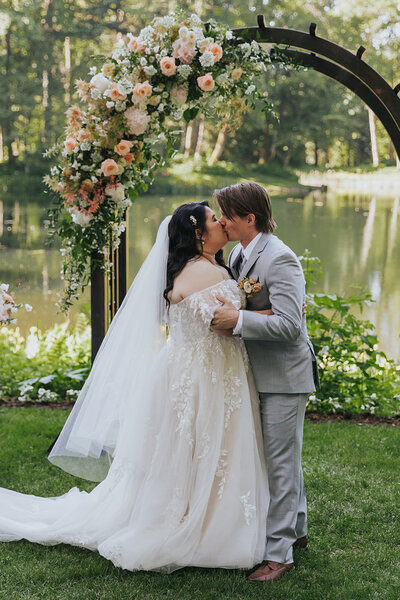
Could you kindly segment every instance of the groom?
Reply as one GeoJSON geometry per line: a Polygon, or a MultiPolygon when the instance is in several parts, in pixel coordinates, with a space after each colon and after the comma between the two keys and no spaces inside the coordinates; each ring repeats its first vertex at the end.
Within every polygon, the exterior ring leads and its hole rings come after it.
{"type": "Polygon", "coordinates": [[[293,567],[293,547],[307,547],[307,513],[301,461],[304,416],[307,398],[319,383],[314,351],[307,334],[306,319],[301,309],[305,298],[305,281],[300,263],[293,251],[272,233],[275,228],[269,196],[263,187],[250,180],[215,191],[214,195],[221,209],[221,223],[230,241],[240,241],[230,253],[229,266],[233,275],[243,285],[247,298],[247,309],[238,311],[231,303],[219,298],[223,305],[214,314],[212,325],[213,330],[233,329],[233,334],[241,336],[246,345],[259,394],[265,458],[267,466],[270,498],[266,529],[267,533],[264,561],[248,578],[252,581],[264,581],[278,579],[293,567]],[[272,315],[251,312],[272,308],[272,315]]]}

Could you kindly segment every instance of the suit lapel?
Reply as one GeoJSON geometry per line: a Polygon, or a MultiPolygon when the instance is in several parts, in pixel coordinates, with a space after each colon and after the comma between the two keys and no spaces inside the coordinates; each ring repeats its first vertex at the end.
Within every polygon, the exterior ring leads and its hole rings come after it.
{"type": "Polygon", "coordinates": [[[238,272],[236,266],[240,253],[240,244],[237,244],[233,250],[232,251],[232,257],[230,261],[230,268],[236,280],[238,276],[238,272]]]}
{"type": "Polygon", "coordinates": [[[251,253],[248,260],[243,263],[241,271],[238,277],[238,281],[245,277],[250,270],[254,265],[258,259],[261,253],[262,253],[272,237],[272,233],[263,233],[251,253]]]}

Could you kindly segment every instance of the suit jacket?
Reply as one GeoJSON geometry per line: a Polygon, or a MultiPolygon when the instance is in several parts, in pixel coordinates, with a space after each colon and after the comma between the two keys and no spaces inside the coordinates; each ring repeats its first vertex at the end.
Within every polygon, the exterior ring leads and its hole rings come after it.
{"type": "Polygon", "coordinates": [[[243,263],[239,274],[235,266],[240,252],[237,245],[230,253],[228,264],[234,277],[239,281],[245,277],[258,279],[263,288],[247,300],[247,310],[243,311],[242,334],[249,356],[258,391],[265,393],[311,393],[319,383],[317,366],[313,347],[307,333],[306,316],[302,314],[302,307],[305,297],[305,281],[301,265],[295,253],[277,237],[272,234],[263,233],[247,261],[243,263]],[[250,311],[272,309],[275,315],[262,315],[250,311]]]}

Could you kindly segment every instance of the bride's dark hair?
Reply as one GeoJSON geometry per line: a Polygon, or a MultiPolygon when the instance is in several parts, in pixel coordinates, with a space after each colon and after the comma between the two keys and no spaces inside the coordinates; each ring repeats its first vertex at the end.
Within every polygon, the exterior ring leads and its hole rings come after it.
{"type": "MultiPolygon", "coordinates": [[[[196,230],[200,231],[200,239],[206,231],[206,208],[210,204],[206,201],[199,202],[189,202],[178,207],[173,214],[168,227],[169,243],[169,251],[167,265],[167,278],[166,287],[163,294],[168,306],[171,305],[167,295],[172,290],[175,278],[183,269],[189,260],[197,256],[202,256],[202,250],[198,246],[199,241],[196,237],[196,230]]],[[[215,255],[216,262],[220,265],[226,267],[223,258],[223,253],[221,248],[215,255]]]]}

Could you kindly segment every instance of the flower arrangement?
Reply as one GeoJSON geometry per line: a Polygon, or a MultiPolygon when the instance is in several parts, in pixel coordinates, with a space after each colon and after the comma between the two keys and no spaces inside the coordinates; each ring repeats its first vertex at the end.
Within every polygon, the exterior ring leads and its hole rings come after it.
{"type": "Polygon", "coordinates": [[[263,111],[267,113],[273,110],[267,99],[254,83],[255,77],[265,71],[269,58],[256,41],[247,42],[243,37],[239,38],[227,26],[211,21],[206,28],[197,15],[186,16],[182,13],[174,13],[168,16],[156,18],[136,36],[130,34],[118,40],[111,57],[100,57],[98,66],[90,68],[90,81],[80,80],[76,82],[77,93],[84,106],[71,106],[67,111],[67,124],[64,138],[46,152],[46,156],[62,155],[43,180],[55,194],[55,205],[51,210],[52,232],[61,235],[63,261],[61,277],[66,281],[64,294],[58,303],[61,310],[67,310],[88,282],[90,277],[89,260],[92,255],[92,266],[98,265],[106,272],[110,270],[109,251],[118,247],[120,235],[124,230],[124,214],[141,189],[146,189],[153,179],[155,169],[164,163],[154,147],[157,142],[167,142],[170,156],[174,151],[172,147],[178,133],[177,123],[193,119],[200,110],[206,115],[217,115],[224,121],[237,124],[241,114],[253,106],[258,98],[263,102],[263,111]]]}
{"type": "Polygon", "coordinates": [[[32,310],[32,306],[28,304],[23,305],[22,303],[16,304],[12,296],[8,294],[9,284],[2,283],[0,286],[0,324],[15,324],[17,321],[15,315],[20,307],[25,306],[26,311],[29,312],[32,310]]]}
{"type": "Polygon", "coordinates": [[[259,279],[243,277],[238,283],[239,288],[246,293],[247,298],[251,298],[254,294],[260,292],[263,284],[259,283],[259,279]]]}

